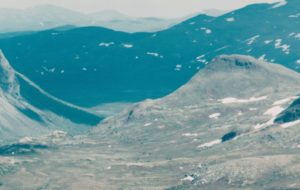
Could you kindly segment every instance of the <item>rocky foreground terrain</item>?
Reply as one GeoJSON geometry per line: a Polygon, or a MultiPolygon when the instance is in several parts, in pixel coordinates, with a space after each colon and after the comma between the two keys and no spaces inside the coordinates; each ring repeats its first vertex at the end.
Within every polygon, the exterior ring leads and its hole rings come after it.
{"type": "Polygon", "coordinates": [[[60,131],[55,131],[48,135],[22,138],[17,143],[0,147],[0,188],[4,190],[61,189],[69,190],[98,189],[167,189],[175,190],[188,189],[271,189],[300,189],[300,156],[299,109],[300,75],[277,64],[259,61],[251,57],[236,55],[229,56],[224,55],[216,58],[197,74],[186,84],[175,92],[163,98],[155,100],[149,100],[136,104],[118,115],[106,119],[97,127],[81,135],[73,135],[60,131]]]}

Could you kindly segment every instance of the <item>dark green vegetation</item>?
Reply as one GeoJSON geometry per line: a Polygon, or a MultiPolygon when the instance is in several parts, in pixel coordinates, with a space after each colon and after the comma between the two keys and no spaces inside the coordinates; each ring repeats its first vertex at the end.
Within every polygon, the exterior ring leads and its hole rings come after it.
{"type": "Polygon", "coordinates": [[[32,144],[11,144],[13,145],[8,145],[1,147],[0,148],[0,155],[3,156],[13,156],[24,155],[28,155],[37,153],[37,151],[35,150],[42,149],[46,149],[49,147],[45,145],[36,144],[38,145],[32,144]]]}
{"type": "Polygon", "coordinates": [[[222,137],[222,142],[224,142],[234,139],[237,135],[237,133],[235,132],[230,132],[226,134],[222,137]]]}
{"type": "Polygon", "coordinates": [[[289,108],[288,108],[282,113],[280,115],[275,121],[278,123],[284,123],[293,122],[300,119],[300,99],[295,100],[292,104],[291,104],[289,108]]]}
{"type": "Polygon", "coordinates": [[[38,122],[43,123],[44,123],[44,120],[43,119],[39,114],[32,110],[28,108],[17,108],[18,110],[29,118],[38,122]]]}

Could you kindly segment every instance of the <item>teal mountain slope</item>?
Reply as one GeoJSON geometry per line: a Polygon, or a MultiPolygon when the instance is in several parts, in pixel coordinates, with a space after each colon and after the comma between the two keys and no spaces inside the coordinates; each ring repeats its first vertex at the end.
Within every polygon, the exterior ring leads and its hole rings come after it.
{"type": "Polygon", "coordinates": [[[282,6],[275,6],[278,4],[261,4],[251,5],[219,17],[212,17],[204,15],[199,15],[171,28],[164,31],[153,33],[141,33],[129,34],[96,27],[89,27],[66,30],[51,30],[0,40],[0,46],[6,54],[15,69],[28,77],[39,86],[60,99],[82,106],[91,107],[102,103],[119,102],[134,102],[149,98],[156,98],[164,96],[172,92],[188,81],[195,73],[215,57],[221,54],[244,54],[253,56],[260,59],[281,64],[296,71],[300,71],[299,60],[300,38],[298,8],[300,4],[299,0],[289,0],[287,4],[282,6]]]}

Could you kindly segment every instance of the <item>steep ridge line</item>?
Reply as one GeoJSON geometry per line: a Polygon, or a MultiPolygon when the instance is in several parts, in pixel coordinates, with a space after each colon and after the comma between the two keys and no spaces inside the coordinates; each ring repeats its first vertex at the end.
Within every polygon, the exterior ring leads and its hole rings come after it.
{"type": "MultiPolygon", "coordinates": [[[[80,107],[61,100],[53,96],[42,89],[28,78],[24,75],[14,70],[14,69],[9,63],[6,59],[2,51],[0,51],[0,57],[2,61],[2,67],[3,72],[8,72],[8,79],[2,83],[11,88],[17,89],[12,93],[10,89],[8,94],[11,94],[14,98],[19,99],[25,99],[32,102],[28,102],[30,106],[32,103],[33,107],[44,110],[45,109],[50,111],[58,115],[58,116],[62,116],[76,123],[92,125],[96,125],[102,120],[101,116],[95,114],[86,109],[80,107]],[[23,90],[24,86],[20,86],[18,83],[24,81],[23,85],[25,84],[31,86],[29,87],[33,89],[28,91],[28,88],[26,88],[27,96],[24,97],[23,90]],[[35,91],[39,94],[40,97],[44,96],[46,98],[41,101],[36,102],[35,98],[31,97],[34,93],[32,92],[35,91]],[[53,103],[54,108],[44,106],[40,107],[41,105],[47,103],[42,101],[48,101],[53,103]],[[55,107],[59,105],[59,108],[55,107]],[[19,79],[19,82],[16,81],[19,79]]],[[[15,102],[17,106],[20,103],[15,102]]]]}

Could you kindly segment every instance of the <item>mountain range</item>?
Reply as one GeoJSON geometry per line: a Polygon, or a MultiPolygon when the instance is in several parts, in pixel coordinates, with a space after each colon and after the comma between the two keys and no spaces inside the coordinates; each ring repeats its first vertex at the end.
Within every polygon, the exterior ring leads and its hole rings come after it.
{"type": "MultiPolygon", "coordinates": [[[[218,189],[241,190],[300,190],[300,148],[300,89],[299,14],[300,0],[289,0],[273,4],[254,4],[217,17],[198,15],[165,30],[154,32],[126,33],[100,27],[59,26],[45,31],[24,31],[2,35],[0,39],[0,78],[0,190],[50,190],[61,189],[68,190],[97,189],[130,189],[205,190],[218,189]]],[[[77,19],[75,14],[69,18],[77,19]]]]}
{"type": "MultiPolygon", "coordinates": [[[[100,26],[119,31],[130,32],[152,32],[166,29],[186,19],[186,18],[171,19],[155,18],[140,18],[127,16],[115,11],[105,11],[87,14],[78,12],[65,8],[52,5],[41,5],[25,9],[0,9],[0,20],[1,26],[0,33],[19,32],[29,31],[30,32],[50,29],[67,25],[71,25],[75,27],[86,26],[100,26]]],[[[214,14],[218,14],[218,10],[211,13],[214,14]]],[[[220,11],[219,14],[223,14],[220,11]]]]}
{"type": "Polygon", "coordinates": [[[298,28],[299,22],[298,12],[299,0],[289,0],[287,4],[256,4],[231,12],[219,17],[212,17],[205,15],[199,15],[169,29],[153,33],[140,33],[130,34],[97,27],[88,27],[68,29],[54,29],[0,40],[0,45],[12,65],[18,72],[22,73],[48,92],[63,100],[80,106],[91,107],[104,103],[119,102],[136,102],[148,98],[159,98],[172,92],[184,84],[199,70],[215,57],[221,54],[244,54],[253,56],[259,59],[271,62],[278,62],[291,69],[299,71],[299,32],[298,28]]]}

